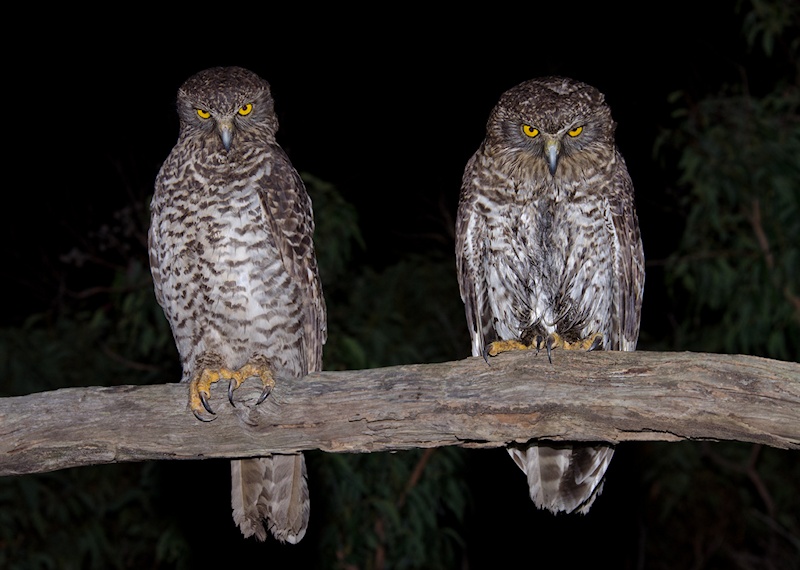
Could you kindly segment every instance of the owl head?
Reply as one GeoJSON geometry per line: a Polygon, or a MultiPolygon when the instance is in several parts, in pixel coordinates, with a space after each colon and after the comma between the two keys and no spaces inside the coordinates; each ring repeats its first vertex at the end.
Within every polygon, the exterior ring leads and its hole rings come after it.
{"type": "Polygon", "coordinates": [[[608,153],[613,152],[615,124],[603,95],[596,88],[571,79],[560,77],[544,77],[530,80],[522,83],[504,93],[491,113],[487,126],[487,145],[494,145],[508,155],[508,159],[518,162],[517,167],[533,169],[531,174],[538,175],[547,172],[554,177],[559,170],[566,169],[588,159],[591,164],[602,164],[608,153]]]}
{"type": "Polygon", "coordinates": [[[187,79],[178,91],[177,104],[181,128],[181,137],[192,137],[202,142],[204,146],[229,152],[239,139],[273,141],[279,126],[268,82],[249,70],[239,67],[215,67],[200,72],[187,79]]]}

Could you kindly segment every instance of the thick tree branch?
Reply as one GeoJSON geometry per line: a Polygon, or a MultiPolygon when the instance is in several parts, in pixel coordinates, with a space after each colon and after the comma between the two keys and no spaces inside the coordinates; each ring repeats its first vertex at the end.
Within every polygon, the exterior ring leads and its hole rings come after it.
{"type": "Polygon", "coordinates": [[[443,446],[496,447],[532,439],[619,442],[626,441],[735,440],[791,449],[800,449],[800,364],[752,357],[696,353],[616,352],[586,353],[555,351],[551,365],[545,355],[531,352],[507,353],[491,359],[489,365],[479,358],[436,364],[401,366],[368,370],[315,373],[302,379],[280,381],[264,404],[253,406],[261,387],[251,379],[235,392],[236,408],[227,403],[225,384],[214,385],[211,402],[218,416],[208,424],[196,420],[187,407],[186,384],[78,388],[0,399],[0,475],[38,472],[90,464],[161,459],[197,459],[215,457],[244,457],[318,449],[331,452],[366,452],[443,446]]]}

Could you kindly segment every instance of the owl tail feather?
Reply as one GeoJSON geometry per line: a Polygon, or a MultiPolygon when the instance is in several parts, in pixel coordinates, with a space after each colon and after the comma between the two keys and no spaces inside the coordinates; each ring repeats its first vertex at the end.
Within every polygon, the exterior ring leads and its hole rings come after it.
{"type": "Polygon", "coordinates": [[[294,544],[298,543],[306,533],[309,519],[310,505],[305,461],[302,453],[293,455],[274,455],[264,460],[266,465],[265,478],[265,495],[269,505],[268,514],[270,530],[278,541],[294,544]]]}
{"type": "Polygon", "coordinates": [[[605,473],[615,450],[609,446],[573,444],[561,444],[553,447],[536,445],[507,448],[510,455],[527,476],[531,499],[538,508],[546,509],[554,513],[562,512],[587,514],[596,497],[602,492],[605,473]]]}
{"type": "Polygon", "coordinates": [[[310,505],[305,462],[302,454],[294,455],[276,455],[254,459],[232,461],[232,500],[233,518],[245,537],[254,536],[261,541],[265,541],[267,533],[262,521],[268,521],[268,528],[278,541],[296,544],[302,539],[306,532],[309,519],[310,505]]]}
{"type": "Polygon", "coordinates": [[[262,458],[257,459],[237,460],[231,460],[231,472],[232,482],[231,501],[234,521],[240,529],[244,537],[255,536],[258,541],[265,541],[267,533],[262,521],[268,517],[268,503],[263,495],[265,466],[262,458]]]}

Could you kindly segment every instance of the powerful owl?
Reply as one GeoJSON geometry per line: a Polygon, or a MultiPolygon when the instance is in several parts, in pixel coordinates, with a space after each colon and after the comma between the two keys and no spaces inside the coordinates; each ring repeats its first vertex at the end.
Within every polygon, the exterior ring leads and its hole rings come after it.
{"type": "MultiPolygon", "coordinates": [[[[504,93],[490,114],[484,140],[465,168],[458,209],[456,254],[459,284],[472,342],[472,354],[486,358],[511,349],[545,350],[549,359],[554,348],[586,350],[635,350],[639,331],[644,279],[644,259],[631,179],[614,141],[615,123],[600,91],[588,85],[568,78],[550,77],[528,80],[504,93]]],[[[510,455],[527,476],[531,498],[537,507],[556,512],[587,512],[602,489],[604,475],[614,450],[608,445],[553,444],[509,447],[510,455]]]]}
{"type": "MultiPolygon", "coordinates": [[[[150,261],[156,296],[170,324],[182,363],[182,381],[189,384],[189,407],[200,420],[214,419],[209,400],[211,383],[229,379],[228,397],[234,405],[234,390],[251,376],[260,379],[264,387],[259,403],[266,397],[277,379],[299,377],[321,369],[322,351],[327,336],[325,307],[312,238],[314,227],[311,201],[299,176],[275,138],[278,125],[269,83],[245,68],[210,68],[191,77],[178,89],[177,102],[180,125],[179,138],[157,175],[151,206],[149,241],[150,261]]],[[[300,454],[231,461],[233,518],[243,534],[265,540],[267,527],[278,540],[296,543],[305,535],[310,513],[304,456],[300,454]]]]}

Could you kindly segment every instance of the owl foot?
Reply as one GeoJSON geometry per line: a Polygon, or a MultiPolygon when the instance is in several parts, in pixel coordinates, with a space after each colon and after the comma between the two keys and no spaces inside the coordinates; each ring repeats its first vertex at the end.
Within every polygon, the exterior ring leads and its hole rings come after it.
{"type": "Polygon", "coordinates": [[[538,351],[543,349],[546,350],[549,362],[552,363],[552,350],[556,348],[561,348],[567,350],[582,350],[591,351],[602,347],[603,337],[602,333],[595,333],[585,338],[574,341],[569,341],[563,336],[558,333],[554,332],[545,336],[537,334],[533,338],[529,345],[519,340],[505,340],[492,342],[486,348],[484,352],[484,359],[488,361],[488,356],[495,356],[500,353],[515,350],[534,350],[538,351]]]}
{"type": "Polygon", "coordinates": [[[208,401],[210,394],[210,388],[212,384],[217,382],[224,378],[232,378],[236,372],[226,368],[204,368],[201,372],[194,377],[190,383],[189,388],[189,400],[190,408],[197,419],[204,421],[210,421],[214,419],[205,417],[204,412],[212,415],[216,415],[208,401]]]}
{"type": "Polygon", "coordinates": [[[595,333],[584,338],[572,342],[564,341],[564,345],[561,347],[567,350],[579,350],[592,351],[601,348],[603,344],[603,337],[602,333],[595,333]]]}
{"type": "Polygon", "coordinates": [[[237,370],[231,370],[227,368],[205,368],[190,382],[190,408],[195,416],[202,421],[212,421],[213,417],[209,418],[203,413],[207,412],[213,416],[216,415],[209,403],[211,385],[223,379],[229,379],[228,394],[229,401],[233,406],[233,392],[247,379],[251,377],[257,377],[262,381],[263,389],[255,404],[258,405],[266,399],[275,383],[271,371],[264,360],[256,358],[237,370]]]}
{"type": "Polygon", "coordinates": [[[591,344],[589,346],[586,350],[589,351],[593,351],[598,349],[602,350],[603,342],[603,335],[600,333],[596,333],[590,336],[587,340],[591,340],[591,344]]]}
{"type": "Polygon", "coordinates": [[[228,399],[233,406],[233,392],[247,379],[251,377],[257,377],[261,380],[263,387],[262,391],[256,402],[257,405],[263,402],[268,396],[275,384],[272,373],[264,359],[257,358],[249,362],[244,366],[235,372],[230,381],[228,389],[228,399]]]}
{"type": "Polygon", "coordinates": [[[531,347],[517,340],[505,340],[501,341],[496,341],[491,343],[486,347],[485,356],[495,356],[500,353],[515,350],[526,350],[531,348],[531,347]]]}
{"type": "Polygon", "coordinates": [[[560,348],[566,350],[580,350],[591,351],[601,347],[603,340],[603,335],[600,333],[595,333],[584,338],[572,341],[567,340],[564,336],[554,332],[550,334],[544,339],[537,336],[534,342],[538,343],[537,348],[545,348],[547,352],[549,362],[552,363],[551,353],[553,348],[560,348]]]}
{"type": "Polygon", "coordinates": [[[546,336],[542,335],[535,335],[528,344],[519,340],[505,340],[492,342],[486,348],[484,355],[485,360],[489,356],[495,356],[500,353],[515,350],[537,350],[546,349],[549,359],[551,363],[551,349],[558,347],[563,347],[567,344],[563,337],[557,333],[552,333],[546,336]]]}

